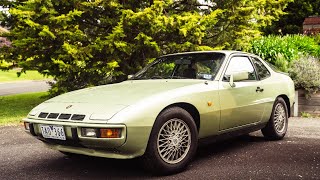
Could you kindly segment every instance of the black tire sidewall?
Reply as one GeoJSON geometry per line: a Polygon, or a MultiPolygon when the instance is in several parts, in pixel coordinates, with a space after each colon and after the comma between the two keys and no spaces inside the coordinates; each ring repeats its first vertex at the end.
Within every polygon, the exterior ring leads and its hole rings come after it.
{"type": "Polygon", "coordinates": [[[181,171],[185,168],[192,159],[196,151],[197,147],[198,135],[198,131],[195,123],[191,115],[185,110],[181,108],[177,107],[173,107],[165,110],[161,113],[156,120],[151,132],[149,140],[147,149],[145,155],[146,162],[145,167],[154,173],[159,174],[170,174],[181,171]],[[176,119],[174,118],[182,120],[186,123],[190,130],[191,134],[191,144],[188,153],[183,160],[175,164],[171,164],[167,163],[160,157],[157,146],[158,135],[161,128],[167,121],[171,119],[176,119]]]}
{"type": "Polygon", "coordinates": [[[273,107],[270,119],[266,127],[263,129],[262,130],[263,133],[267,138],[276,140],[281,139],[284,137],[287,131],[288,125],[288,109],[286,103],[283,98],[279,97],[278,97],[275,102],[273,106],[273,107]],[[279,132],[276,130],[274,118],[276,109],[275,109],[276,107],[280,102],[283,106],[285,110],[286,116],[285,120],[285,124],[284,131],[280,132],[279,132]]]}

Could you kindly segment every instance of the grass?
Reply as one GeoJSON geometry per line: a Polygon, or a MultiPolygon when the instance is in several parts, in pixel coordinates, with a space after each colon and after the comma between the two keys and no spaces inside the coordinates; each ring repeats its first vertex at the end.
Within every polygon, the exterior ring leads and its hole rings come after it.
{"type": "Polygon", "coordinates": [[[27,80],[37,80],[50,79],[52,78],[47,78],[42,75],[36,71],[26,71],[26,73],[21,73],[21,75],[19,78],[16,73],[20,71],[17,69],[13,69],[15,70],[4,71],[0,71],[0,82],[20,81],[27,80]]]}
{"type": "Polygon", "coordinates": [[[30,110],[47,99],[42,96],[48,95],[47,94],[47,92],[40,92],[36,93],[31,93],[15,95],[5,96],[0,96],[0,125],[8,125],[17,124],[25,117],[26,117],[30,110]]]}

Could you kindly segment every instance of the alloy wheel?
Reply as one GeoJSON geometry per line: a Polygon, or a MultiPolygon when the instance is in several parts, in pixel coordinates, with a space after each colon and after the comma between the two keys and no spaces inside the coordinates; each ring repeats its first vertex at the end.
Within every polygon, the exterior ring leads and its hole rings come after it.
{"type": "Polygon", "coordinates": [[[183,120],[174,118],[176,119],[171,119],[164,124],[163,125],[160,130],[158,135],[157,142],[157,146],[158,152],[160,156],[165,162],[170,164],[174,164],[178,163],[184,159],[188,153],[190,149],[191,143],[191,132],[188,126],[183,120]]]}
{"type": "Polygon", "coordinates": [[[276,131],[280,133],[284,131],[285,129],[286,118],[286,114],[285,107],[282,105],[284,104],[278,103],[275,108],[274,121],[274,123],[276,131]]]}

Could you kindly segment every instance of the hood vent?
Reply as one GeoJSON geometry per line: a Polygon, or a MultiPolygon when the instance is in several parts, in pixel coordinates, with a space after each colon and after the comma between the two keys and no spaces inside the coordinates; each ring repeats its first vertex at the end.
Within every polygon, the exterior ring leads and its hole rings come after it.
{"type": "Polygon", "coordinates": [[[56,119],[59,115],[59,113],[50,113],[47,118],[52,119],[56,119]]]}
{"type": "Polygon", "coordinates": [[[85,115],[75,114],[71,117],[71,120],[83,120],[85,117],[85,115]]]}
{"type": "Polygon", "coordinates": [[[79,114],[74,114],[54,113],[41,112],[38,117],[40,118],[47,119],[52,119],[69,120],[75,120],[82,121],[85,117],[85,115],[79,114]]]}
{"type": "Polygon", "coordinates": [[[59,115],[58,119],[62,119],[67,120],[71,117],[71,114],[60,114],[60,117],[59,115]]]}
{"type": "Polygon", "coordinates": [[[48,118],[46,117],[50,114],[48,113],[41,112],[38,117],[41,118],[48,118]]]}

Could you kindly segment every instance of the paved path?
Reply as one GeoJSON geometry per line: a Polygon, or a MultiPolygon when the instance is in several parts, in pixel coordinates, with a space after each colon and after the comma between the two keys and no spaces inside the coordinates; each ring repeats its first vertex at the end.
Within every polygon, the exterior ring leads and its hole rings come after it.
{"type": "Polygon", "coordinates": [[[266,141],[262,136],[260,132],[251,133],[250,136],[245,136],[233,139],[199,148],[196,157],[187,170],[181,173],[174,175],[162,177],[153,177],[141,168],[138,160],[117,160],[100,158],[88,157],[69,158],[58,152],[46,148],[41,142],[26,134],[21,127],[0,127],[0,179],[15,179],[109,179],[193,179],[197,180],[208,179],[212,180],[229,179],[290,179],[290,180],[303,179],[309,180],[316,179],[320,179],[320,119],[307,119],[291,118],[289,122],[289,128],[287,136],[282,141],[266,141]]]}
{"type": "Polygon", "coordinates": [[[38,80],[36,81],[23,81],[4,83],[0,83],[0,96],[17,94],[30,92],[34,92],[47,91],[50,87],[46,80],[38,80]]]}

